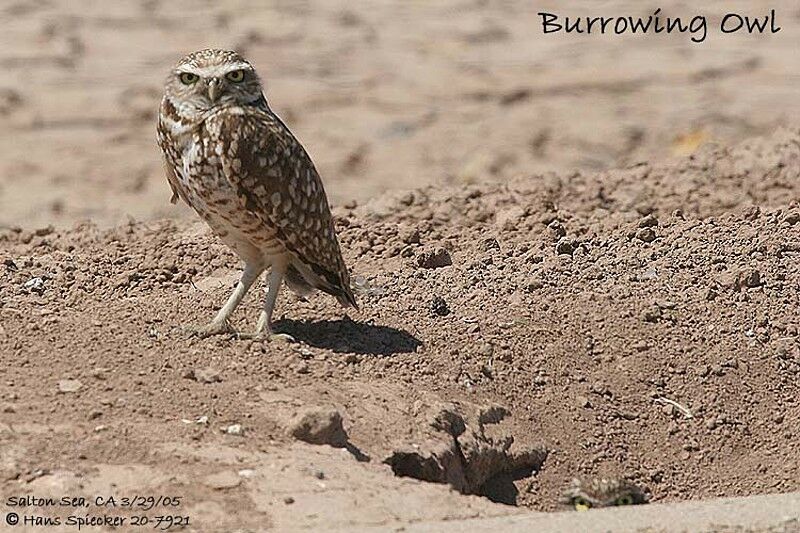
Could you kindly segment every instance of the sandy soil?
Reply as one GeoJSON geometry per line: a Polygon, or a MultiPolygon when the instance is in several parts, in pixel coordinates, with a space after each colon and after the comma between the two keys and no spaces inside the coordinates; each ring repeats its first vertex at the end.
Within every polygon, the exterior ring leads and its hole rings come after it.
{"type": "Polygon", "coordinates": [[[154,139],[154,116],[166,72],[183,53],[212,45],[242,49],[267,79],[269,101],[309,149],[336,204],[366,200],[387,189],[503,180],[537,171],[603,170],[643,160],[690,152],[700,143],[714,141],[726,145],[800,121],[796,44],[800,38],[800,11],[795,2],[720,1],[703,3],[702,10],[685,3],[659,2],[664,16],[706,15],[713,25],[729,10],[756,15],[775,7],[783,31],[775,35],[753,36],[712,32],[703,44],[693,44],[686,35],[654,36],[542,35],[537,10],[563,14],[648,15],[656,8],[627,0],[607,1],[590,13],[585,4],[543,1],[532,7],[527,0],[447,0],[429,2],[302,0],[263,2],[259,0],[199,1],[107,1],[10,0],[0,7],[4,22],[0,38],[0,177],[0,224],[63,225],[88,218],[106,227],[126,222],[129,215],[141,220],[191,215],[171,208],[154,139]]]}
{"type": "MultiPolygon", "coordinates": [[[[654,502],[798,490],[800,465],[794,443],[798,437],[800,239],[800,132],[784,130],[730,149],[704,149],[689,158],[601,173],[534,176],[497,185],[426,189],[387,195],[355,209],[338,209],[338,224],[345,255],[356,276],[363,310],[346,317],[330,298],[281,298],[279,329],[297,337],[299,344],[189,338],[184,327],[205,322],[237,277],[237,261],[200,223],[135,223],[105,231],[87,223],[67,230],[5,230],[2,234],[2,383],[3,492],[135,491],[182,495],[195,524],[292,527],[364,525],[429,518],[482,516],[508,511],[475,496],[465,500],[441,486],[392,478],[392,471],[538,510],[556,510],[560,492],[573,476],[623,475],[648,488],[654,502]],[[343,449],[297,444],[299,440],[331,443],[343,449]],[[663,400],[675,401],[690,412],[689,418],[663,400]]],[[[242,330],[256,319],[260,301],[252,296],[236,318],[242,330]]]]}
{"type": "MultiPolygon", "coordinates": [[[[117,2],[81,2],[18,0],[3,5],[0,98],[0,492],[5,516],[8,495],[182,498],[126,508],[28,508],[28,515],[108,514],[126,517],[190,516],[189,531],[241,531],[402,526],[560,509],[559,494],[573,477],[624,476],[646,488],[654,503],[800,491],[800,320],[800,116],[797,5],[773,2],[785,29],[772,37],[712,36],[700,46],[679,35],[656,39],[543,37],[528,2],[285,2],[117,2]],[[186,208],[172,207],[154,139],[154,112],[166,70],[182,52],[213,45],[242,48],[266,76],[269,99],[312,153],[332,198],[345,257],[352,269],[362,310],[347,314],[323,294],[302,301],[287,293],[278,301],[278,328],[299,340],[294,344],[191,338],[186,329],[207,322],[239,276],[239,262],[186,208]]],[[[260,286],[236,314],[236,325],[246,331],[258,317],[260,286]]],[[[716,2],[703,8],[712,19],[729,10],[754,10],[752,2],[716,2]]],[[[603,2],[603,12],[640,14],[637,2],[603,2]]],[[[539,8],[566,12],[562,2],[542,2],[539,8]]],[[[687,6],[663,5],[664,12],[684,14],[687,6]]]]}

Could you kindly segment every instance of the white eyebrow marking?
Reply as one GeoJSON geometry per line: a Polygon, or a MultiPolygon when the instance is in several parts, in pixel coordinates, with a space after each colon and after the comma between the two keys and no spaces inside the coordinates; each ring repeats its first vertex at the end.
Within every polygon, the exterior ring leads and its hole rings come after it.
{"type": "Polygon", "coordinates": [[[178,73],[186,72],[195,74],[203,78],[216,77],[224,76],[226,73],[237,70],[242,70],[253,71],[253,67],[247,63],[239,62],[228,63],[217,65],[212,65],[200,67],[196,67],[189,64],[181,66],[177,70],[178,73]]]}

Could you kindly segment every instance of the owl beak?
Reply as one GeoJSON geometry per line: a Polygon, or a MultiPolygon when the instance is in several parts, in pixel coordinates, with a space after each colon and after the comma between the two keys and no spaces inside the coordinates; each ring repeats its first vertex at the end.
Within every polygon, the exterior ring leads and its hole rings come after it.
{"type": "Polygon", "coordinates": [[[220,80],[217,78],[212,78],[208,84],[208,97],[212,103],[216,102],[220,95],[220,80]]]}

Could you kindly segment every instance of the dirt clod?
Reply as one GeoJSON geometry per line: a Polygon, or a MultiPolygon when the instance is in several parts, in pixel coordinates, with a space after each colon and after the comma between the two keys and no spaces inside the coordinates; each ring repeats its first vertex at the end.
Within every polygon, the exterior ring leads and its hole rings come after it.
{"type": "Polygon", "coordinates": [[[348,437],[343,425],[342,415],[336,410],[328,408],[309,408],[299,414],[292,420],[287,429],[288,433],[295,438],[310,444],[327,445],[341,448],[347,445],[348,437]]]}
{"type": "Polygon", "coordinates": [[[445,316],[449,315],[451,311],[448,306],[446,301],[440,296],[434,296],[430,303],[430,307],[431,311],[434,315],[441,316],[445,316]]]}
{"type": "Polygon", "coordinates": [[[194,371],[193,374],[194,377],[198,382],[208,384],[221,382],[222,378],[220,372],[216,369],[210,367],[194,371]]]}
{"type": "Polygon", "coordinates": [[[654,230],[650,227],[643,227],[636,232],[636,238],[644,242],[650,243],[656,239],[656,234],[654,230]]]}
{"type": "Polygon", "coordinates": [[[445,248],[439,247],[430,249],[426,249],[419,252],[416,257],[417,265],[426,269],[432,269],[444,267],[452,265],[452,260],[449,252],[445,248]]]}

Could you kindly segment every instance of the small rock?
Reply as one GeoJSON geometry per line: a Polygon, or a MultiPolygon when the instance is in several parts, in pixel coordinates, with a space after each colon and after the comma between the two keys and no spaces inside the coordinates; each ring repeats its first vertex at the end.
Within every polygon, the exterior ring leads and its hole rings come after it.
{"type": "Polygon", "coordinates": [[[288,496],[283,499],[283,500],[285,504],[289,505],[294,503],[295,501],[293,497],[289,496],[288,496]]]}
{"type": "Polygon", "coordinates": [[[407,244],[419,244],[421,240],[421,236],[420,232],[417,228],[411,227],[403,227],[398,230],[398,235],[403,242],[407,244]]]}
{"type": "Polygon", "coordinates": [[[481,245],[481,249],[486,252],[493,250],[500,250],[500,246],[498,241],[494,238],[487,238],[482,241],[481,245]]]}
{"type": "Polygon", "coordinates": [[[78,391],[82,388],[82,383],[78,380],[60,380],[58,383],[58,389],[60,393],[73,393],[78,391]]]}
{"type": "Polygon", "coordinates": [[[14,272],[18,270],[18,268],[14,261],[12,259],[8,258],[9,259],[4,259],[3,263],[4,265],[9,271],[14,272]]]}
{"type": "Polygon", "coordinates": [[[566,229],[561,222],[557,220],[553,220],[547,227],[553,235],[554,240],[558,240],[566,236],[566,229]]]}
{"type": "Polygon", "coordinates": [[[203,481],[205,485],[215,490],[231,489],[240,485],[242,480],[240,476],[231,471],[224,471],[207,476],[203,481]]]}
{"type": "Polygon", "coordinates": [[[580,395],[575,397],[575,402],[578,407],[583,408],[587,408],[591,407],[591,403],[587,397],[582,395],[580,395]]]}
{"type": "Polygon", "coordinates": [[[223,381],[218,370],[209,367],[201,370],[195,371],[194,372],[195,379],[199,382],[209,384],[223,381]]]}
{"type": "Polygon", "coordinates": [[[490,358],[494,353],[494,346],[490,343],[483,343],[477,350],[480,355],[485,358],[490,358]]]}
{"type": "Polygon", "coordinates": [[[440,316],[448,316],[451,312],[446,302],[441,296],[435,295],[431,301],[430,305],[430,309],[433,314],[440,316]]]}
{"type": "Polygon", "coordinates": [[[90,413],[88,417],[89,420],[94,420],[102,416],[102,412],[103,411],[95,410],[91,412],[90,413]]]}
{"type": "Polygon", "coordinates": [[[638,224],[639,228],[648,228],[655,227],[659,225],[657,218],[651,213],[641,219],[638,224]]]}
{"type": "Polygon", "coordinates": [[[238,436],[244,436],[244,427],[240,424],[233,424],[222,428],[223,432],[229,435],[238,436]]]}
{"type": "Polygon", "coordinates": [[[41,237],[49,235],[54,232],[54,226],[50,225],[48,226],[43,228],[39,228],[34,231],[35,235],[41,237]]]}
{"type": "Polygon", "coordinates": [[[288,433],[299,440],[312,444],[321,445],[325,444],[340,448],[346,446],[348,438],[343,426],[341,414],[337,410],[330,408],[313,408],[301,413],[289,424],[288,433]]]}
{"type": "Polygon", "coordinates": [[[452,265],[452,260],[450,254],[445,248],[439,247],[436,248],[424,250],[418,253],[416,259],[418,266],[428,269],[438,268],[452,265]]]}
{"type": "Polygon", "coordinates": [[[757,287],[761,285],[760,274],[758,270],[750,268],[751,269],[745,269],[740,272],[738,276],[737,283],[740,286],[751,288],[757,287]]]}
{"type": "Polygon", "coordinates": [[[656,237],[655,231],[651,227],[646,227],[640,229],[636,232],[635,237],[640,240],[648,243],[654,241],[656,237]]]}
{"type": "Polygon", "coordinates": [[[24,283],[24,288],[32,292],[38,293],[42,293],[44,290],[44,282],[43,278],[39,277],[34,277],[24,283]]]}
{"type": "Polygon", "coordinates": [[[642,317],[645,322],[653,323],[658,322],[662,315],[662,311],[660,307],[655,305],[643,311],[642,317]]]}
{"type": "Polygon", "coordinates": [[[565,255],[572,255],[577,247],[575,241],[566,237],[562,237],[558,242],[556,246],[556,250],[558,254],[565,255]]]}

